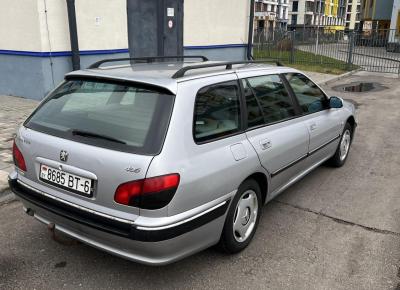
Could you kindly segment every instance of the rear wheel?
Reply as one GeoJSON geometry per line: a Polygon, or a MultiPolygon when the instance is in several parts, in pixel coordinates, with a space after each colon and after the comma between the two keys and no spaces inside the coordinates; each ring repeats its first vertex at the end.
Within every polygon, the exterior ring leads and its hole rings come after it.
{"type": "Polygon", "coordinates": [[[346,123],[340,142],[334,156],[330,160],[332,165],[336,167],[340,167],[344,165],[347,159],[352,141],[352,136],[353,136],[352,132],[352,128],[350,124],[346,123]]]}
{"type": "Polygon", "coordinates": [[[239,188],[239,189],[231,204],[225,223],[219,245],[222,250],[228,253],[236,253],[241,251],[249,245],[255,233],[260,217],[262,204],[261,191],[257,182],[253,180],[245,180],[239,188]]]}

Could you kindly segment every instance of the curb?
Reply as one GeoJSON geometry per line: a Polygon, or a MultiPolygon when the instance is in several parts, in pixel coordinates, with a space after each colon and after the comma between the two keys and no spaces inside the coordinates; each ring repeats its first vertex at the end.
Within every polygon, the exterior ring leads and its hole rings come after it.
{"type": "Polygon", "coordinates": [[[10,203],[17,200],[16,195],[11,192],[7,189],[1,193],[0,194],[0,206],[10,203]]]}
{"type": "Polygon", "coordinates": [[[15,200],[15,196],[10,190],[8,183],[8,176],[11,171],[8,171],[6,167],[6,170],[0,170],[0,175],[3,181],[4,175],[5,172],[5,183],[1,182],[0,189],[0,205],[10,202],[14,200],[15,200]]]}
{"type": "Polygon", "coordinates": [[[328,85],[332,83],[342,79],[350,76],[358,72],[363,71],[363,69],[362,68],[358,68],[358,69],[342,74],[331,78],[327,80],[320,83],[318,84],[322,86],[328,85]]]}

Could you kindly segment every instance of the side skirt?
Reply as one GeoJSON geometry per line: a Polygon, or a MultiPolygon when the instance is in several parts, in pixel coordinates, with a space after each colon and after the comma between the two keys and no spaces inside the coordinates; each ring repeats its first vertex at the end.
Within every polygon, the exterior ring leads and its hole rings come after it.
{"type": "Polygon", "coordinates": [[[312,171],[331,158],[334,155],[330,155],[316,163],[307,169],[303,171],[296,176],[289,180],[290,181],[277,189],[273,192],[269,194],[266,200],[266,204],[268,202],[277,196],[292,185],[300,180],[307,175],[312,171]]]}

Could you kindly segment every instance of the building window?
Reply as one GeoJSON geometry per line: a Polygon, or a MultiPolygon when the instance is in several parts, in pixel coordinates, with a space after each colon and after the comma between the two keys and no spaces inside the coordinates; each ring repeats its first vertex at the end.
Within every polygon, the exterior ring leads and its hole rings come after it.
{"type": "Polygon", "coordinates": [[[291,18],[291,24],[293,25],[297,25],[297,15],[292,15],[291,18]]]}
{"type": "Polygon", "coordinates": [[[293,1],[292,7],[292,11],[294,12],[298,12],[298,1],[293,1]]]}

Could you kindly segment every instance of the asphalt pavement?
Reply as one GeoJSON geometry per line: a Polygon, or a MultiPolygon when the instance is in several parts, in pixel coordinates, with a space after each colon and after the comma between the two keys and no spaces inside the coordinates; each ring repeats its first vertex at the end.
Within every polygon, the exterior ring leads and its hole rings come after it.
{"type": "Polygon", "coordinates": [[[46,227],[23,213],[21,203],[14,201],[0,205],[0,289],[106,289],[278,289],[399,289],[400,241],[400,84],[398,76],[361,72],[331,84],[326,88],[330,94],[341,96],[355,103],[358,109],[358,126],[355,139],[346,165],[338,170],[323,165],[264,207],[258,230],[251,245],[239,254],[231,256],[223,254],[212,248],[171,265],[160,267],[148,267],[124,260],[66,238],[60,243],[54,241],[46,227]],[[359,93],[334,92],[329,88],[357,81],[377,81],[388,89],[379,92],[359,93]]]}

